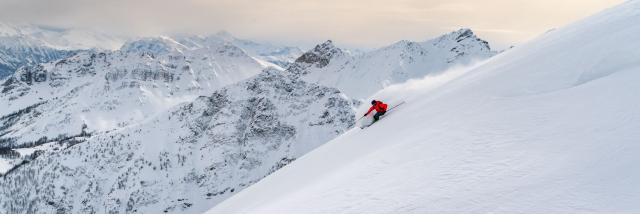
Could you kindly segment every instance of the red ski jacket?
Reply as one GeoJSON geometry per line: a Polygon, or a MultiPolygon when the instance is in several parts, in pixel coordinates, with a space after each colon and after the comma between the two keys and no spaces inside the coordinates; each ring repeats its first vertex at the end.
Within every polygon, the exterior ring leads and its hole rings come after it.
{"type": "Polygon", "coordinates": [[[376,101],[376,104],[371,106],[370,108],[365,115],[367,115],[372,111],[375,109],[377,113],[378,112],[385,112],[387,109],[387,105],[380,101],[376,101]]]}

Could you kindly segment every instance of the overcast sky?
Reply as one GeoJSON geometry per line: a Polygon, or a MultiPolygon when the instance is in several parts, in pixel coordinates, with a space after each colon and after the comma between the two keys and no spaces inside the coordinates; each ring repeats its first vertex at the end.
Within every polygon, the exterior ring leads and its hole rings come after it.
{"type": "Polygon", "coordinates": [[[169,32],[189,32],[205,34],[225,29],[238,37],[306,46],[331,38],[342,45],[356,47],[379,47],[403,39],[421,41],[463,27],[468,27],[495,46],[503,47],[525,41],[552,28],[559,27],[622,2],[622,0],[317,0],[104,0],[0,0],[0,22],[41,24],[62,27],[90,27],[110,32],[134,35],[154,35],[169,32]]]}

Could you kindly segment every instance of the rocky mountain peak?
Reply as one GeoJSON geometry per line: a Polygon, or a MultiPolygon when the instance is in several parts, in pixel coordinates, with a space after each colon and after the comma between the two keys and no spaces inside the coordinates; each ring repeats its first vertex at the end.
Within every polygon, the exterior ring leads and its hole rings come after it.
{"type": "Polygon", "coordinates": [[[454,31],[444,35],[432,40],[433,45],[439,46],[441,47],[455,45],[461,45],[465,46],[476,45],[482,49],[489,50],[491,49],[488,42],[478,37],[471,29],[467,28],[461,28],[461,29],[454,31]]]}
{"type": "Polygon", "coordinates": [[[458,41],[458,42],[468,38],[475,38],[476,36],[472,30],[468,28],[462,28],[458,30],[451,33],[449,34],[453,35],[457,35],[456,37],[456,41],[458,41]]]}
{"type": "Polygon", "coordinates": [[[335,87],[352,98],[365,99],[373,93],[391,84],[404,82],[410,79],[421,78],[426,75],[445,71],[453,65],[460,64],[466,64],[493,56],[495,54],[489,47],[487,42],[480,39],[469,29],[461,29],[427,41],[419,42],[404,40],[358,55],[352,55],[335,47],[331,41],[320,44],[297,59],[295,64],[287,68],[290,73],[300,76],[305,80],[335,87]]]}
{"type": "MultiPolygon", "coordinates": [[[[155,213],[198,213],[243,189],[352,127],[355,122],[351,101],[336,89],[303,81],[277,69],[266,69],[261,73],[245,80],[214,91],[207,96],[200,96],[195,101],[179,105],[153,119],[115,131],[97,133],[71,147],[60,147],[65,152],[44,152],[29,162],[4,175],[4,182],[0,182],[0,208],[14,214],[34,207],[40,211],[55,205],[58,212],[70,213],[99,212],[118,209],[125,206],[128,212],[155,213]],[[174,186],[188,186],[188,192],[176,191],[174,186]],[[23,202],[35,197],[41,197],[31,205],[23,202]],[[30,186],[43,192],[38,194],[23,186],[30,186]],[[51,178],[64,182],[52,183],[51,178]],[[142,141],[138,139],[160,139],[142,141]],[[107,170],[116,173],[102,173],[107,170]],[[82,203],[78,202],[78,198],[84,199],[82,203]]],[[[19,113],[26,117],[45,110],[30,109],[19,113]]],[[[54,142],[42,146],[58,145],[54,142]]]]}
{"type": "Polygon", "coordinates": [[[303,73],[305,69],[314,66],[318,68],[322,68],[329,64],[332,58],[338,55],[342,55],[343,51],[335,46],[331,39],[324,42],[315,46],[312,50],[306,52],[301,56],[295,60],[295,62],[287,69],[292,73],[296,74],[303,73]]]}

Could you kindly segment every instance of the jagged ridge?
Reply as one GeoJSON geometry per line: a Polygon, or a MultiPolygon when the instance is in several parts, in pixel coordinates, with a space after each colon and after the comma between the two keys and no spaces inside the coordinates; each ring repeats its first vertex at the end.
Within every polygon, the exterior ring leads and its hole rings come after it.
{"type": "Polygon", "coordinates": [[[253,183],[319,145],[338,135],[353,125],[355,119],[350,102],[337,90],[304,82],[279,70],[267,70],[254,78],[219,90],[209,96],[199,98],[192,103],[179,106],[170,112],[142,125],[122,130],[93,136],[85,142],[66,149],[62,152],[43,154],[31,163],[21,167],[6,176],[0,184],[1,207],[8,212],[23,212],[29,208],[41,213],[60,212],[70,213],[103,212],[109,211],[153,213],[164,212],[199,212],[253,183]]]}

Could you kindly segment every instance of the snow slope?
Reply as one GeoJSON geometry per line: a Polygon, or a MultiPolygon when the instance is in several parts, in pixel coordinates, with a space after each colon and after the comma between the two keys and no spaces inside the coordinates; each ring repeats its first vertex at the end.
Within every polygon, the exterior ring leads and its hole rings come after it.
{"type": "Polygon", "coordinates": [[[408,103],[384,119],[365,130],[354,129],[306,155],[208,211],[213,214],[246,213],[636,213],[640,211],[640,174],[636,167],[640,160],[640,95],[638,86],[640,66],[640,2],[630,1],[581,21],[548,33],[526,44],[508,51],[472,68],[391,87],[380,92],[373,97],[392,102],[400,93],[408,103]]]}

